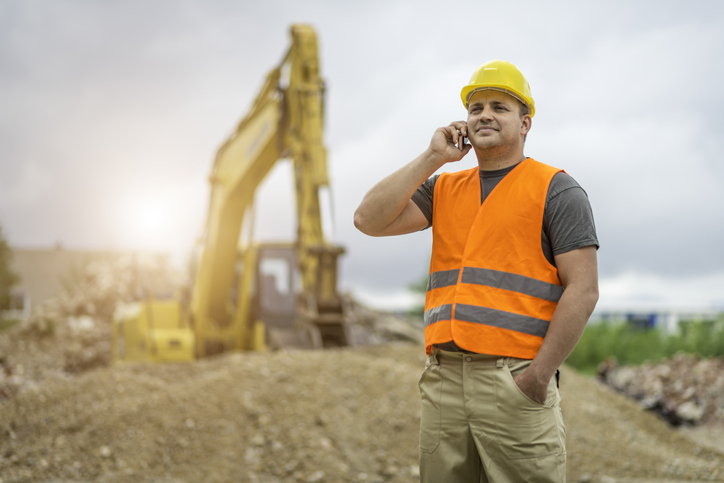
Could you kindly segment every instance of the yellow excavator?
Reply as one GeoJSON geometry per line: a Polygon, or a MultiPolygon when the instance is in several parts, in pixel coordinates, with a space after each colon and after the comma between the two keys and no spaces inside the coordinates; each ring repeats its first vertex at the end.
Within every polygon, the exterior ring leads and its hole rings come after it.
{"type": "Polygon", "coordinates": [[[349,328],[342,301],[337,289],[337,262],[344,249],[325,240],[320,207],[320,189],[329,186],[326,151],[323,141],[325,87],[319,72],[318,42],[314,31],[309,25],[292,25],[291,46],[281,63],[269,73],[249,112],[240,122],[231,136],[218,150],[210,177],[211,195],[205,227],[199,246],[190,289],[176,300],[162,300],[151,297],[118,308],[113,321],[113,361],[184,361],[232,350],[261,350],[286,347],[318,348],[350,345],[349,328]],[[297,236],[295,242],[256,244],[253,239],[254,194],[274,165],[281,159],[292,159],[296,199],[297,236]]]}

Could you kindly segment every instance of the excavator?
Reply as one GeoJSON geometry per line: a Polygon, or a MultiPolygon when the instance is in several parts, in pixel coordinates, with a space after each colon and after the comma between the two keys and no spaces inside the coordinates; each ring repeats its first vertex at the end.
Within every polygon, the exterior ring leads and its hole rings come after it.
{"type": "Polygon", "coordinates": [[[187,361],[233,350],[261,350],[296,347],[315,348],[350,345],[350,333],[344,305],[337,288],[338,258],[345,250],[325,240],[320,205],[320,190],[329,188],[327,154],[323,142],[325,85],[320,75],[317,35],[310,25],[291,26],[291,46],[280,64],[269,72],[249,111],[217,152],[210,176],[210,200],[205,226],[198,246],[189,289],[175,299],[165,300],[151,296],[119,307],[114,315],[112,353],[114,362],[134,362],[187,361]],[[253,238],[255,192],[278,160],[292,161],[296,207],[297,233],[294,242],[276,243],[257,243],[253,238]]]}

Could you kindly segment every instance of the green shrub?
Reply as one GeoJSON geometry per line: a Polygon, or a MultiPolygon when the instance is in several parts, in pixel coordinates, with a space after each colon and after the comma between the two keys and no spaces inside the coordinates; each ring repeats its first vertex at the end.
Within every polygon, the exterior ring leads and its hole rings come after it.
{"type": "Polygon", "coordinates": [[[680,322],[678,334],[666,334],[659,329],[638,329],[625,322],[597,323],[587,326],[578,344],[567,360],[567,364],[585,373],[594,373],[601,362],[612,357],[619,364],[637,365],[670,357],[680,352],[706,357],[724,357],[724,318],[720,317],[714,321],[701,321],[693,320],[680,322]]]}
{"type": "Polygon", "coordinates": [[[428,275],[424,273],[424,276],[420,277],[417,281],[413,282],[408,285],[408,290],[413,293],[419,298],[420,302],[413,307],[408,310],[408,315],[415,317],[423,317],[424,313],[424,304],[428,281],[428,275]]]}

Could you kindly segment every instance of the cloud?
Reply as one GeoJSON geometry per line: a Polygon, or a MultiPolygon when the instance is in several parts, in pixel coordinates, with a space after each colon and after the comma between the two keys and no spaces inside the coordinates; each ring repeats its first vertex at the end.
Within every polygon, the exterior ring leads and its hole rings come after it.
{"type": "Polygon", "coordinates": [[[15,166],[14,172],[12,178],[5,178],[1,185],[0,192],[0,204],[19,210],[38,202],[42,194],[51,184],[52,175],[49,172],[36,162],[27,162],[20,165],[15,166]]]}
{"type": "Polygon", "coordinates": [[[578,62],[554,97],[560,100],[550,106],[552,119],[545,119],[530,138],[542,158],[567,169],[586,189],[592,201],[602,246],[600,254],[602,275],[613,276],[633,269],[669,276],[713,273],[724,269],[724,258],[711,256],[724,241],[724,174],[721,163],[716,162],[718,152],[724,149],[724,140],[717,133],[721,120],[712,107],[721,105],[724,97],[712,82],[724,78],[720,64],[711,61],[724,45],[721,29],[685,22],[662,28],[653,28],[623,37],[605,36],[594,45],[590,56],[578,62]]]}
{"type": "Polygon", "coordinates": [[[720,290],[724,283],[724,271],[705,276],[681,277],[665,277],[639,272],[626,272],[614,277],[603,279],[600,285],[600,298],[597,311],[610,311],[631,309],[646,310],[676,310],[680,311],[719,310],[724,310],[724,293],[720,290]]]}
{"type": "MultiPolygon", "coordinates": [[[[538,109],[526,154],[567,170],[589,192],[602,245],[599,255],[604,282],[623,287],[627,275],[664,293],[681,277],[694,285],[724,271],[720,248],[724,243],[724,177],[722,125],[724,66],[715,60],[724,57],[724,5],[713,2],[522,2],[493,4],[463,0],[452,9],[442,9],[439,2],[398,0],[359,3],[274,1],[262,3],[216,1],[95,3],[66,1],[11,1],[0,4],[0,223],[13,244],[96,246],[130,247],[144,239],[120,228],[130,222],[120,207],[162,198],[177,210],[167,217],[168,228],[142,243],[182,251],[198,237],[208,202],[208,176],[215,152],[249,106],[268,70],[280,61],[289,43],[288,30],[292,22],[310,22],[319,34],[322,72],[327,82],[326,130],[335,218],[335,240],[348,247],[342,262],[342,285],[388,305],[409,300],[405,287],[426,271],[430,246],[430,231],[394,239],[367,238],[352,227],[352,213],[369,186],[421,153],[436,127],[465,116],[457,96],[477,64],[496,57],[514,60],[530,79],[538,109]]],[[[262,220],[258,233],[277,238],[292,232],[290,176],[275,172],[259,193],[262,220]]],[[[475,165],[470,155],[459,167],[475,165]]]]}

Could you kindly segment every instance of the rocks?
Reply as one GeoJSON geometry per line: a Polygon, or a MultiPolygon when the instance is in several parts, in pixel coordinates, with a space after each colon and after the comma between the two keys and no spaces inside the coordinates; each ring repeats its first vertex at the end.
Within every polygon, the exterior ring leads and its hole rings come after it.
{"type": "Polygon", "coordinates": [[[690,400],[687,400],[675,408],[675,413],[678,420],[684,421],[692,423],[697,423],[701,422],[705,410],[703,406],[699,406],[694,402],[690,400]]]}
{"type": "Polygon", "coordinates": [[[599,367],[599,378],[611,387],[639,401],[643,407],[659,414],[673,425],[694,425],[711,423],[715,424],[724,423],[724,359],[701,359],[691,355],[680,354],[670,359],[657,363],[645,364],[638,367],[629,366],[619,367],[612,361],[607,361],[599,367]]]}

